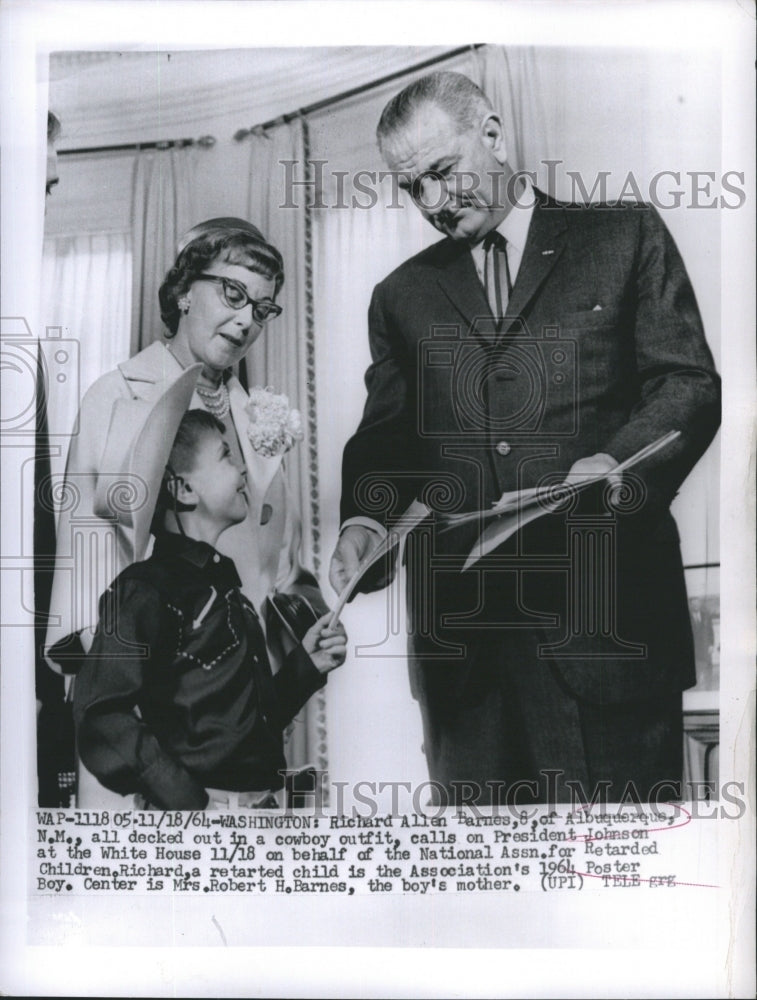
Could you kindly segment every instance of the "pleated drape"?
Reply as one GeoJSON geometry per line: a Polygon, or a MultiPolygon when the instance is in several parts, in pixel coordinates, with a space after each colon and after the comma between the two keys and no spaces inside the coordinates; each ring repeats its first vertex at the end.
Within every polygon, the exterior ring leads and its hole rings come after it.
{"type": "Polygon", "coordinates": [[[134,275],[131,326],[130,357],[162,337],[164,329],[159,312],[158,290],[175,258],[178,237],[201,219],[196,218],[193,178],[196,167],[197,150],[191,149],[172,149],[138,152],[134,162],[132,208],[133,270],[134,275]]]}
{"type": "MultiPolygon", "coordinates": [[[[278,298],[284,312],[267,327],[264,335],[246,360],[248,385],[270,386],[288,395],[291,405],[301,409],[306,438],[285,457],[285,470],[294,501],[299,507],[302,526],[301,559],[306,566],[321,577],[321,525],[316,438],[318,413],[315,374],[315,334],[313,316],[312,244],[311,211],[305,189],[289,187],[290,178],[305,179],[305,162],[308,158],[308,133],[306,120],[299,118],[250,137],[249,198],[248,217],[282,253],[286,277],[278,298]]],[[[288,765],[294,768],[309,764],[326,771],[325,692],[318,692],[301,712],[288,734],[286,749],[288,765]]]]}

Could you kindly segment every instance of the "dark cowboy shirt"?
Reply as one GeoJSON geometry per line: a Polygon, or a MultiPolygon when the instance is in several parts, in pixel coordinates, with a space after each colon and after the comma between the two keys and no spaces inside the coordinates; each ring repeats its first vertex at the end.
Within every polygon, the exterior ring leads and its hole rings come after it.
{"type": "Polygon", "coordinates": [[[242,791],[282,787],[281,769],[285,769],[282,729],[326,679],[299,645],[272,676],[263,632],[256,611],[239,589],[240,581],[233,563],[206,543],[171,534],[162,534],[156,541],[152,557],[125,569],[101,597],[98,630],[75,684],[74,708],[79,750],[83,762],[105,786],[122,794],[140,792],[153,804],[165,809],[202,808],[207,804],[206,787],[242,791]]]}

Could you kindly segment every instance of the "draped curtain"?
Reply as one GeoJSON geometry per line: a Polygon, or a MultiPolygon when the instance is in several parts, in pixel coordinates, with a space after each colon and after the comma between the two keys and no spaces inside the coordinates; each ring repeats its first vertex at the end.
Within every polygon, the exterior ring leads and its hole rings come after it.
{"type": "Polygon", "coordinates": [[[470,76],[489,98],[502,117],[508,150],[508,161],[514,170],[536,171],[538,177],[542,161],[551,158],[550,140],[552,131],[547,126],[534,49],[525,47],[510,49],[494,46],[487,46],[474,52],[470,76]]]}
{"type": "MultiPolygon", "coordinates": [[[[288,395],[291,405],[301,409],[306,439],[286,456],[285,469],[290,489],[300,510],[302,526],[301,558],[306,566],[318,575],[320,568],[320,519],[315,440],[317,425],[314,366],[315,350],[312,316],[312,268],[309,206],[303,192],[293,199],[286,186],[288,173],[283,161],[294,161],[297,177],[301,176],[308,146],[307,126],[303,119],[299,118],[262,133],[250,135],[249,188],[248,217],[280,251],[284,260],[285,281],[277,299],[283,310],[281,316],[271,322],[246,360],[248,385],[270,386],[288,395]]],[[[286,743],[287,762],[291,768],[313,763],[322,771],[326,769],[325,696],[320,691],[308,702],[289,731],[286,743]]]]}
{"type": "MultiPolygon", "coordinates": [[[[248,384],[266,386],[287,394],[292,405],[301,409],[304,419],[315,417],[307,412],[309,386],[307,377],[311,305],[308,290],[310,249],[306,244],[306,211],[304,194],[299,197],[292,208],[281,208],[287,201],[285,170],[279,161],[304,161],[305,124],[300,118],[259,135],[250,135],[248,218],[280,252],[284,260],[285,280],[277,299],[283,310],[281,316],[270,322],[253,350],[246,358],[248,384]]],[[[313,552],[313,525],[310,517],[308,440],[286,457],[289,482],[302,507],[304,552],[313,552]]]]}
{"type": "Polygon", "coordinates": [[[131,317],[130,357],[153,342],[162,339],[164,328],[160,317],[158,290],[176,255],[177,240],[186,230],[201,220],[196,215],[193,178],[197,165],[197,151],[191,147],[138,152],[134,164],[132,213],[133,267],[134,278],[131,317]]]}
{"type": "MultiPolygon", "coordinates": [[[[132,275],[131,235],[127,232],[104,232],[49,237],[44,241],[42,272],[42,298],[41,311],[48,333],[44,346],[49,354],[58,335],[66,340],[76,342],[68,348],[70,361],[66,368],[75,385],[69,379],[60,387],[50,383],[47,400],[49,431],[54,440],[62,441],[74,425],[80,397],[99,375],[112,368],[128,355],[132,275]]],[[[55,445],[51,455],[51,473],[62,474],[65,462],[65,448],[55,445]]]]}
{"type": "MultiPolygon", "coordinates": [[[[53,484],[60,483],[64,473],[67,447],[81,395],[99,375],[124,357],[128,350],[131,289],[131,236],[127,231],[48,236],[43,245],[40,315],[45,325],[45,334],[40,340],[40,367],[38,371],[38,389],[44,402],[37,412],[37,429],[34,504],[35,606],[38,615],[47,615],[53,576],[47,569],[55,555],[55,515],[44,498],[56,494],[44,485],[49,475],[53,484]]],[[[35,667],[38,704],[38,788],[40,805],[68,805],[73,788],[75,756],[71,718],[64,705],[63,681],[49,669],[40,652],[45,640],[46,625],[41,622],[35,628],[35,667]]]]}
{"type": "MultiPolygon", "coordinates": [[[[46,237],[43,251],[41,316],[54,335],[75,341],[72,358],[76,384],[67,381],[63,392],[52,385],[47,402],[50,434],[55,440],[68,433],[74,423],[81,395],[102,374],[163,335],[157,296],[158,288],[174,258],[177,236],[196,221],[193,205],[194,150],[174,149],[137,153],[132,162],[117,167],[118,176],[132,174],[131,219],[124,199],[114,198],[110,218],[104,207],[93,206],[90,218],[84,211],[80,220],[81,231],[66,230],[46,237]]],[[[65,448],[52,449],[51,473],[62,473],[65,460],[65,448]]],[[[74,219],[66,217],[69,228],[74,219]]]]}

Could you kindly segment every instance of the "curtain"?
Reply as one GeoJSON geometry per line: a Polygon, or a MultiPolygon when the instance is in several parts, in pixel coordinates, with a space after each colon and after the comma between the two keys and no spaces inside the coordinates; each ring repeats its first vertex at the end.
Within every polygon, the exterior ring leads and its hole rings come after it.
{"type": "MultiPolygon", "coordinates": [[[[37,460],[35,464],[34,547],[37,564],[35,568],[35,604],[38,614],[48,614],[52,573],[40,567],[55,557],[55,515],[49,503],[63,477],[67,450],[81,395],[102,372],[110,368],[128,352],[131,287],[131,237],[124,232],[58,235],[45,240],[43,248],[41,316],[46,330],[39,342],[38,390],[43,403],[37,413],[37,460]]],[[[64,704],[62,679],[51,671],[39,653],[45,641],[46,622],[42,621],[35,626],[35,664],[38,711],[37,765],[40,805],[69,805],[75,781],[74,741],[70,705],[64,704]]]]}
{"type": "MultiPolygon", "coordinates": [[[[304,161],[304,121],[298,119],[263,134],[250,136],[249,187],[248,219],[260,229],[271,243],[278,248],[284,260],[285,280],[277,300],[283,309],[282,315],[271,322],[246,360],[249,386],[271,386],[278,392],[286,392],[292,405],[301,409],[305,423],[315,414],[308,414],[308,344],[310,320],[310,297],[308,291],[310,250],[306,243],[306,210],[303,196],[294,208],[280,208],[286,203],[285,176],[280,160],[304,161]]],[[[313,552],[313,526],[310,514],[308,450],[306,441],[287,456],[287,472],[294,494],[301,502],[304,534],[303,547],[305,552],[313,552]]]]}
{"type": "MultiPolygon", "coordinates": [[[[110,232],[51,237],[45,240],[43,251],[41,312],[46,328],[46,335],[41,344],[49,371],[63,375],[65,379],[48,378],[48,420],[50,437],[56,442],[65,441],[74,424],[81,396],[97,377],[128,356],[132,273],[132,249],[130,233],[110,232]],[[66,351],[67,362],[60,362],[55,358],[59,350],[66,351]]],[[[54,476],[63,473],[67,448],[58,444],[52,448],[51,471],[54,476]]]]}
{"type": "Polygon", "coordinates": [[[163,330],[158,301],[158,291],[168,269],[175,259],[177,240],[184,232],[199,221],[195,214],[192,178],[196,170],[197,151],[191,148],[170,149],[139,152],[135,158],[133,178],[132,219],[134,274],[129,357],[163,337],[163,330]]]}
{"type": "MultiPolygon", "coordinates": [[[[287,199],[286,181],[287,173],[281,161],[296,161],[298,177],[308,154],[308,135],[305,120],[296,119],[264,133],[250,135],[249,188],[248,217],[280,251],[284,261],[285,281],[277,299],[283,310],[281,316],[271,322],[246,359],[248,386],[269,386],[288,395],[291,405],[301,410],[306,439],[285,458],[285,469],[291,491],[299,508],[302,524],[301,556],[304,563],[318,575],[321,568],[320,517],[315,437],[317,426],[313,326],[311,222],[305,196],[287,199]],[[295,207],[282,207],[291,202],[295,207]]],[[[288,765],[294,769],[311,763],[324,772],[327,764],[325,736],[325,695],[319,691],[302,711],[288,735],[286,748],[288,765]]]]}
{"type": "MultiPolygon", "coordinates": [[[[332,209],[317,213],[314,271],[317,360],[316,385],[329,393],[318,414],[318,465],[321,497],[324,570],[338,538],[342,450],[360,420],[365,399],[363,376],[370,361],[366,316],[373,287],[401,262],[439,239],[439,235],[411,205],[400,211],[376,207],[368,211],[332,209]]],[[[396,777],[418,788],[429,776],[421,750],[422,736],[419,709],[410,696],[407,673],[404,603],[402,592],[394,587],[378,593],[360,596],[344,610],[343,620],[350,638],[348,659],[342,668],[329,676],[328,705],[329,757],[332,773],[350,784],[363,780],[378,782],[396,777]]],[[[399,573],[396,580],[401,587],[403,574],[399,573]]]]}
{"type": "Polygon", "coordinates": [[[547,128],[543,100],[543,95],[534,50],[528,47],[507,49],[495,46],[486,46],[475,51],[471,77],[490,99],[495,109],[501,114],[508,147],[508,160],[514,171],[529,170],[543,176],[542,161],[551,158],[551,131],[547,128]]]}

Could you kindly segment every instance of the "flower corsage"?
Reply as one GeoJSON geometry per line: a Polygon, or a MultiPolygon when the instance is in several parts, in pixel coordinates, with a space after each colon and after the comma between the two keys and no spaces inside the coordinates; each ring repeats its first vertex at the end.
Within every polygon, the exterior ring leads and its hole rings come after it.
{"type": "Polygon", "coordinates": [[[266,457],[273,457],[283,455],[304,438],[304,434],[300,412],[296,409],[290,408],[288,397],[284,394],[276,394],[271,387],[264,388],[257,386],[250,391],[249,400],[245,409],[250,421],[247,430],[248,437],[253,450],[266,457]]]}

